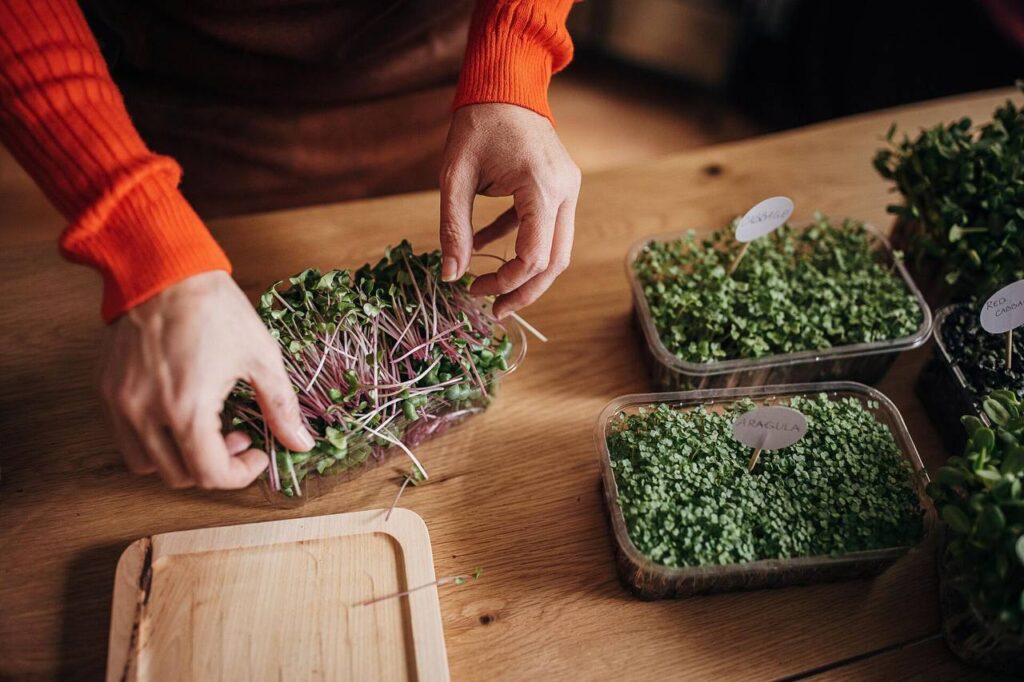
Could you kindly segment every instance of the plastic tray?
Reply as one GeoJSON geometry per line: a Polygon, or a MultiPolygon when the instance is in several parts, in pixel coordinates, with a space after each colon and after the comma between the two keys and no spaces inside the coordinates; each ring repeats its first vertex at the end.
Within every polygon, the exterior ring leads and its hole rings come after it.
{"type": "Polygon", "coordinates": [[[924,408],[947,450],[947,454],[958,455],[963,452],[968,440],[960,419],[962,415],[975,415],[988,425],[989,421],[977,402],[977,397],[945,344],[942,333],[945,322],[953,311],[966,304],[954,304],[943,307],[936,313],[933,332],[935,343],[931,357],[924,366],[915,385],[915,391],[924,408]]]}
{"type": "MultiPolygon", "coordinates": [[[[642,247],[651,241],[666,241],[685,236],[684,231],[646,237],[634,243],[627,253],[626,267],[634,302],[634,316],[646,340],[646,353],[654,385],[661,390],[683,390],[754,385],[796,383],[845,379],[871,384],[880,380],[899,353],[916,348],[927,342],[932,324],[930,308],[902,262],[895,258],[889,243],[877,229],[865,224],[874,249],[885,262],[894,268],[918,303],[922,314],[921,325],[912,335],[892,340],[854,344],[826,349],[771,355],[753,359],[736,359],[705,363],[689,362],[680,359],[670,352],[662,342],[652,319],[649,307],[633,265],[642,247]]],[[[800,229],[810,228],[809,223],[800,229]]]]}
{"type": "MultiPolygon", "coordinates": [[[[508,359],[508,369],[497,374],[489,385],[491,398],[474,405],[442,406],[437,410],[433,419],[422,418],[416,422],[416,431],[402,440],[412,449],[440,435],[469,418],[485,411],[494,399],[501,380],[516,370],[524,359],[528,348],[527,336],[523,327],[510,317],[502,323],[513,345],[508,359]]],[[[330,492],[340,484],[351,480],[382,463],[397,453],[404,457],[399,448],[391,447],[371,455],[362,463],[338,474],[322,476],[315,473],[308,475],[301,483],[302,495],[290,497],[281,492],[272,490],[266,474],[260,477],[258,488],[262,499],[278,507],[291,508],[330,492]]]]}
{"type": "Polygon", "coordinates": [[[621,582],[636,595],[644,599],[658,599],[732,591],[828,582],[878,575],[913,547],[905,546],[851,553],[839,556],[816,556],[690,567],[668,567],[654,562],[636,548],[631,539],[618,500],[618,491],[607,446],[607,431],[610,420],[621,412],[633,413],[644,407],[666,402],[677,409],[690,409],[701,405],[728,404],[748,397],[758,404],[785,398],[826,393],[832,398],[852,397],[863,402],[878,401],[878,407],[871,410],[873,415],[890,429],[898,447],[914,471],[913,484],[925,513],[922,542],[934,523],[934,511],[924,490],[929,480],[918,453],[899,411],[886,396],[874,388],[856,382],[826,382],[746,388],[715,389],[687,392],[636,394],[619,397],[607,405],[599,417],[596,430],[596,442],[601,461],[603,486],[615,548],[617,566],[621,582]]]}

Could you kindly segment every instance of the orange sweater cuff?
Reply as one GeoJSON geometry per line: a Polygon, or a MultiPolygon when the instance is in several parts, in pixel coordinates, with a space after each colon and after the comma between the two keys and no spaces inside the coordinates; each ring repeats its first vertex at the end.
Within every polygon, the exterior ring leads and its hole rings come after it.
{"type": "Polygon", "coordinates": [[[453,109],[474,103],[495,102],[514,104],[533,110],[554,122],[548,102],[547,92],[552,74],[561,70],[572,60],[573,46],[564,24],[574,0],[479,0],[474,12],[467,47],[453,109]]]}
{"type": "Polygon", "coordinates": [[[100,271],[104,285],[102,316],[109,323],[126,311],[152,297],[168,286],[200,272],[215,270],[231,271],[229,261],[201,220],[177,189],[180,170],[175,162],[165,157],[158,157],[116,185],[117,189],[92,207],[65,231],[60,243],[61,251],[69,260],[86,264],[100,271]]]}

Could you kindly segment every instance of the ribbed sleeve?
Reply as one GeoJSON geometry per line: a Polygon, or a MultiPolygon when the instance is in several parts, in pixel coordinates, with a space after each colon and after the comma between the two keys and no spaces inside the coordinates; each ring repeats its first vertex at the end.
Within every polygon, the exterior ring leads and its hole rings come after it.
{"type": "Polygon", "coordinates": [[[60,240],[61,251],[68,259],[95,267],[104,280],[102,315],[108,321],[174,283],[199,272],[230,268],[227,258],[177,188],[182,170],[172,159],[150,152],[133,127],[121,97],[75,0],[0,0],[0,138],[70,223],[60,240]]]}
{"type": "Polygon", "coordinates": [[[453,108],[475,103],[496,102],[515,104],[535,111],[553,121],[547,96],[551,76],[561,70],[572,60],[573,46],[565,25],[573,0],[478,0],[472,19],[466,53],[453,108]]]}

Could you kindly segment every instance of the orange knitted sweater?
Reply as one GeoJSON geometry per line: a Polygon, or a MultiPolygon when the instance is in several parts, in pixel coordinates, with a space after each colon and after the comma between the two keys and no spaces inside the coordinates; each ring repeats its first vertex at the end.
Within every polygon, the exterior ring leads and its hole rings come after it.
{"type": "MultiPolygon", "coordinates": [[[[135,130],[98,47],[75,0],[0,0],[0,138],[70,223],[60,238],[60,250],[68,259],[95,267],[104,281],[102,313],[107,322],[170,285],[198,272],[231,269],[227,258],[178,189],[182,171],[174,159],[151,152],[135,130]]],[[[573,0],[477,0],[454,107],[483,102],[502,102],[524,106],[550,118],[546,92],[552,74],[568,64],[573,50],[564,25],[573,0]]]]}

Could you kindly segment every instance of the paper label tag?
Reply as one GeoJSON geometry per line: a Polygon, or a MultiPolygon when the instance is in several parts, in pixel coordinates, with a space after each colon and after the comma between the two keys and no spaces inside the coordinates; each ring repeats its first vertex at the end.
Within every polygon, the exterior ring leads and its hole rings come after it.
{"type": "Polygon", "coordinates": [[[1005,333],[1024,324],[1024,280],[1019,280],[1004,287],[991,296],[985,303],[980,314],[980,323],[984,330],[993,334],[1005,333]]]}
{"type": "Polygon", "coordinates": [[[741,242],[749,242],[771,233],[783,225],[792,215],[794,208],[794,203],[790,198],[783,196],[777,196],[763,200],[750,209],[741,219],[737,226],[735,235],[737,240],[741,242]]]}
{"type": "Polygon", "coordinates": [[[776,450],[787,447],[797,442],[807,433],[807,422],[805,416],[796,409],[784,406],[768,406],[756,408],[738,417],[733,424],[733,435],[735,439],[751,448],[761,448],[765,450],[776,450]]]}

